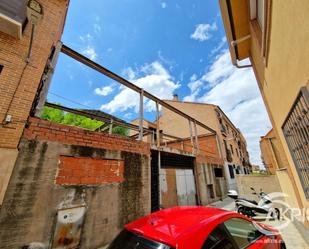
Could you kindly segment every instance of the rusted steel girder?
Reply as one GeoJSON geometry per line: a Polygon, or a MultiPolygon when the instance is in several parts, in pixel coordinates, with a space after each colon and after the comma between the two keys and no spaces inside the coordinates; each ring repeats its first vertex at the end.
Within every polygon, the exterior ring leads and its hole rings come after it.
{"type": "Polygon", "coordinates": [[[102,66],[95,62],[89,59],[83,55],[77,52],[63,44],[61,50],[61,52],[72,58],[93,69],[118,82],[135,91],[141,94],[143,90],[143,93],[144,97],[145,97],[154,101],[154,102],[159,104],[185,118],[194,122],[198,125],[216,135],[216,131],[197,120],[192,117],[160,99],[148,92],[137,86],[125,79],[102,66]]]}

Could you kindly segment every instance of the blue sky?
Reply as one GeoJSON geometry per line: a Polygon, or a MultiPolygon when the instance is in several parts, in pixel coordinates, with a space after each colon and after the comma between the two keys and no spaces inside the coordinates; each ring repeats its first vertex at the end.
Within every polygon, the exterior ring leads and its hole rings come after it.
{"type": "MultiPolygon", "coordinates": [[[[173,94],[177,93],[181,100],[213,103],[219,105],[246,137],[252,163],[260,163],[260,154],[258,145],[259,137],[265,134],[270,127],[269,121],[251,69],[236,70],[231,63],[219,10],[218,1],[206,1],[200,0],[192,1],[168,0],[164,1],[126,0],[117,1],[103,0],[75,0],[70,3],[68,15],[62,40],[65,44],[163,99],[171,99],[173,94]]],[[[48,96],[48,101],[61,103],[67,106],[99,109],[128,120],[137,117],[138,96],[109,79],[71,59],[61,54],[48,96]]],[[[146,102],[145,116],[150,119],[153,117],[153,103],[146,102]]]]}

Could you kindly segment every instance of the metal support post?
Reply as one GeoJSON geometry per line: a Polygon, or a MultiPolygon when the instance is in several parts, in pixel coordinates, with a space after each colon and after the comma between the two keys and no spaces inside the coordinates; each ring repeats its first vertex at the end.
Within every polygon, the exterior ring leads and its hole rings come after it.
{"type": "Polygon", "coordinates": [[[158,152],[158,188],[159,194],[158,192],[159,198],[159,208],[161,209],[162,200],[161,189],[160,181],[161,179],[160,180],[161,174],[161,153],[159,149],[158,152]]]}
{"type": "Polygon", "coordinates": [[[159,150],[160,144],[160,132],[159,117],[159,105],[157,101],[156,104],[156,126],[157,142],[157,146],[159,150]]]}
{"type": "Polygon", "coordinates": [[[139,136],[138,140],[142,140],[143,138],[143,119],[144,121],[143,114],[143,101],[144,91],[145,90],[141,89],[140,96],[139,114],[139,136]]]}
{"type": "Polygon", "coordinates": [[[193,138],[192,129],[191,120],[189,119],[188,118],[189,126],[190,137],[192,149],[192,153],[195,154],[195,150],[193,138]]]}
{"type": "Polygon", "coordinates": [[[197,154],[200,154],[200,151],[198,138],[197,127],[195,119],[194,121],[194,125],[195,137],[195,141],[197,150],[197,154]]]}
{"type": "Polygon", "coordinates": [[[46,73],[44,74],[43,74],[39,88],[38,95],[36,98],[37,103],[35,107],[34,114],[34,116],[39,117],[40,117],[42,111],[47,97],[48,92],[51,82],[54,71],[58,60],[59,54],[62,48],[62,43],[58,42],[54,49],[54,51],[51,59],[49,59],[47,63],[48,63],[46,67],[48,68],[46,73]]]}
{"type": "Polygon", "coordinates": [[[113,120],[112,118],[109,126],[109,134],[112,134],[113,124],[113,120]]]}

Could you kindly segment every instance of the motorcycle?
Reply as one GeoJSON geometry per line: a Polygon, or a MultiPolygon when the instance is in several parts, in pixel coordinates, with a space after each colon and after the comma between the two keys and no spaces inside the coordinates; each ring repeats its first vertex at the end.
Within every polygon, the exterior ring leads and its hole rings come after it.
{"type": "Polygon", "coordinates": [[[236,210],[237,212],[246,216],[250,218],[254,217],[260,214],[267,214],[268,217],[280,220],[280,212],[278,208],[274,208],[273,205],[271,198],[264,192],[260,188],[260,193],[257,193],[255,189],[252,187],[249,188],[253,191],[252,194],[257,196],[259,198],[259,202],[245,198],[241,197],[239,197],[237,191],[233,190],[229,190],[227,195],[231,198],[235,200],[235,204],[236,210]]]}

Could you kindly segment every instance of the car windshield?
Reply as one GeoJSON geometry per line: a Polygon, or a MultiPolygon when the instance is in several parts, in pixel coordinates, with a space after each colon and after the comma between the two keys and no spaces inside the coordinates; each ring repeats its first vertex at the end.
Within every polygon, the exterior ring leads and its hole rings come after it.
{"type": "Polygon", "coordinates": [[[166,245],[147,239],[141,236],[135,234],[126,230],[123,230],[114,240],[107,249],[172,249],[172,248],[166,245]]]}

